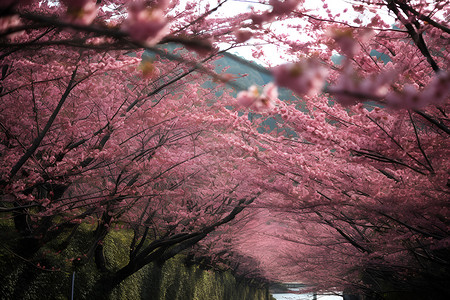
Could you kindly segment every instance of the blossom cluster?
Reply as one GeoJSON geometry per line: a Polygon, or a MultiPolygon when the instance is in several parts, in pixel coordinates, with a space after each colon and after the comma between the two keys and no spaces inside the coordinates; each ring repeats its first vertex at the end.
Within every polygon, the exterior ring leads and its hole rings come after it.
{"type": "Polygon", "coordinates": [[[320,92],[324,85],[328,72],[326,68],[316,59],[306,59],[293,64],[286,64],[273,68],[272,73],[275,79],[275,83],[279,86],[288,88],[299,95],[307,95],[311,96],[320,92]]]}
{"type": "Polygon", "coordinates": [[[262,93],[259,92],[257,86],[253,85],[246,91],[242,91],[238,93],[237,98],[238,103],[243,106],[254,109],[256,111],[260,111],[268,109],[273,107],[273,102],[277,99],[278,95],[277,87],[272,83],[268,83],[264,88],[262,93]]]}
{"type": "Polygon", "coordinates": [[[272,6],[272,10],[269,12],[265,12],[261,14],[253,14],[251,18],[254,25],[262,25],[263,23],[272,21],[275,17],[289,14],[299,5],[302,0],[287,0],[283,1],[275,0],[270,0],[268,4],[272,6]]]}
{"type": "Polygon", "coordinates": [[[450,73],[443,71],[438,72],[427,85],[420,91],[417,86],[410,84],[405,84],[402,89],[396,88],[395,81],[398,80],[398,72],[392,68],[367,78],[361,78],[351,69],[347,68],[338,79],[336,83],[328,88],[328,92],[334,96],[337,101],[346,106],[366,101],[375,101],[392,108],[399,109],[405,108],[408,109],[420,109],[430,104],[440,105],[450,98],[450,73]]]}
{"type": "Polygon", "coordinates": [[[430,104],[434,104],[438,105],[443,103],[450,98],[450,72],[440,71],[424,89],[420,91],[412,84],[407,84],[404,86],[402,91],[393,91],[387,94],[385,100],[387,105],[394,108],[399,108],[420,109],[430,104]]]}
{"type": "Polygon", "coordinates": [[[316,59],[307,59],[295,63],[279,65],[271,70],[274,77],[274,83],[268,84],[261,95],[256,86],[252,86],[246,91],[240,92],[237,97],[238,103],[245,107],[249,107],[258,111],[273,108],[273,101],[276,97],[276,86],[289,88],[299,96],[317,96],[322,90],[333,96],[341,105],[348,106],[367,101],[374,101],[395,109],[420,109],[431,104],[440,105],[450,98],[450,73],[445,71],[438,72],[422,90],[412,84],[405,84],[400,90],[395,83],[399,80],[399,72],[387,65],[385,70],[366,78],[361,77],[349,64],[345,66],[336,81],[324,90],[328,77],[328,69],[316,59]]]}
{"type": "MultiPolygon", "coordinates": [[[[150,46],[154,45],[169,33],[169,23],[166,17],[166,12],[171,2],[166,0],[152,1],[149,5],[148,1],[140,0],[136,0],[127,2],[128,10],[125,14],[126,18],[120,26],[121,30],[126,33],[135,41],[144,43],[150,46]]],[[[99,15],[101,5],[95,0],[60,0],[61,6],[66,11],[63,15],[63,21],[78,25],[91,25],[99,15]]],[[[0,18],[0,32],[15,26],[20,25],[20,19],[15,15],[0,18]]],[[[22,0],[20,1],[2,1],[0,4],[0,9],[16,8],[16,6],[25,6],[31,4],[31,0],[22,0]]],[[[101,13],[107,14],[108,8],[101,13]]],[[[114,23],[114,18],[108,21],[114,23]]]]}
{"type": "Polygon", "coordinates": [[[67,8],[67,19],[68,21],[76,24],[87,25],[91,23],[95,18],[97,16],[98,8],[95,0],[62,0],[62,2],[67,8]]]}
{"type": "Polygon", "coordinates": [[[146,43],[148,45],[154,45],[160,41],[163,37],[169,33],[169,25],[166,19],[164,11],[168,4],[168,1],[160,1],[155,5],[150,7],[146,6],[144,2],[140,1],[137,1],[130,4],[128,13],[129,15],[122,28],[134,40],[146,43]]]}

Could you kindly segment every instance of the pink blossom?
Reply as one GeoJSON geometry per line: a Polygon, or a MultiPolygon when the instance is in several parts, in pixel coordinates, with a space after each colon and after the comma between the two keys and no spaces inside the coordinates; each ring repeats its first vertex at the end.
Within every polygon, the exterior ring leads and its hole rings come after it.
{"type": "Polygon", "coordinates": [[[251,31],[245,30],[239,30],[235,32],[236,40],[238,43],[242,43],[245,42],[251,38],[252,38],[253,34],[251,31]]]}
{"type": "Polygon", "coordinates": [[[450,96],[450,73],[442,71],[441,70],[421,92],[414,85],[406,84],[401,92],[395,90],[386,95],[386,104],[392,107],[396,108],[419,109],[430,104],[435,104],[437,105],[445,102],[450,96]]]}
{"type": "Polygon", "coordinates": [[[163,37],[169,33],[169,27],[163,10],[159,8],[154,8],[146,7],[143,2],[135,2],[129,6],[129,16],[123,26],[123,30],[129,34],[132,39],[143,42],[149,45],[156,45],[163,37]]]}
{"type": "Polygon", "coordinates": [[[168,8],[170,4],[171,1],[169,0],[154,0],[152,5],[154,6],[152,7],[158,8],[162,10],[164,10],[168,8]]]}
{"type": "Polygon", "coordinates": [[[143,60],[139,66],[138,69],[139,69],[143,72],[142,73],[143,78],[148,79],[154,78],[160,75],[160,70],[156,67],[154,65],[151,60],[143,60]]]}
{"type": "Polygon", "coordinates": [[[273,15],[268,13],[258,14],[257,15],[256,13],[251,15],[251,19],[253,23],[253,24],[257,25],[261,25],[265,22],[268,22],[272,20],[273,19],[273,15]]]}
{"type": "Polygon", "coordinates": [[[328,72],[320,63],[320,62],[314,59],[308,59],[292,64],[285,64],[273,68],[272,73],[275,79],[275,83],[279,86],[285,87],[290,89],[299,95],[313,95],[319,92],[324,85],[328,72]]]}
{"type": "Polygon", "coordinates": [[[272,83],[269,83],[264,87],[263,92],[263,96],[264,96],[271,102],[275,101],[278,97],[278,90],[276,85],[272,83]]]}
{"type": "Polygon", "coordinates": [[[390,107],[399,108],[418,108],[420,105],[420,100],[419,94],[417,90],[414,86],[410,84],[406,84],[401,92],[397,91],[393,91],[389,93],[386,97],[386,102],[390,107]]]}
{"type": "MultiPolygon", "coordinates": [[[[21,23],[20,18],[16,15],[11,15],[13,16],[4,17],[0,18],[0,33],[4,32],[13,27],[15,27],[21,25],[21,23]]],[[[24,33],[24,31],[19,31],[21,32],[16,32],[7,36],[10,39],[20,35],[24,33]]]]}
{"type": "Polygon", "coordinates": [[[353,29],[345,28],[338,28],[334,27],[329,29],[328,34],[331,38],[332,37],[340,48],[343,54],[349,58],[354,57],[360,50],[360,46],[356,40],[354,36],[353,29]]]}
{"type": "Polygon", "coordinates": [[[253,24],[258,25],[262,25],[263,23],[272,21],[277,16],[289,14],[291,12],[296,8],[301,1],[302,0],[287,0],[283,1],[275,0],[270,0],[269,3],[273,8],[271,12],[265,12],[261,14],[258,14],[254,13],[251,17],[253,24]]]}
{"type": "Polygon", "coordinates": [[[272,14],[277,15],[288,14],[294,10],[298,5],[300,2],[300,0],[286,0],[282,2],[283,1],[275,0],[269,0],[269,4],[273,6],[272,14]]]}
{"type": "Polygon", "coordinates": [[[450,72],[440,71],[425,88],[421,93],[421,97],[423,100],[424,104],[434,103],[435,104],[440,104],[444,102],[449,99],[450,95],[450,72]]]}
{"type": "Polygon", "coordinates": [[[42,206],[47,207],[51,202],[48,198],[44,198],[40,200],[42,206]]]}
{"type": "Polygon", "coordinates": [[[239,104],[245,107],[250,107],[256,101],[259,96],[259,93],[257,88],[255,85],[251,85],[247,91],[243,91],[239,92],[237,96],[237,100],[239,104]]]}
{"type": "Polygon", "coordinates": [[[419,91],[418,86],[411,84],[405,84],[401,90],[391,90],[392,82],[398,77],[398,72],[391,69],[386,70],[376,75],[361,79],[355,71],[348,67],[339,78],[335,84],[328,89],[331,94],[343,105],[347,106],[360,102],[370,100],[381,102],[390,107],[398,109],[404,108],[411,109],[419,109],[430,104],[440,104],[445,102],[450,96],[450,77],[449,72],[440,71],[423,90],[419,91]]]}
{"type": "Polygon", "coordinates": [[[67,15],[68,21],[74,23],[78,24],[87,25],[91,23],[95,18],[97,16],[98,8],[96,4],[96,1],[92,0],[64,0],[63,2],[67,7],[67,15]]]}
{"type": "Polygon", "coordinates": [[[386,96],[391,86],[392,81],[397,77],[398,72],[392,69],[388,69],[376,75],[366,78],[362,78],[349,66],[347,66],[335,84],[329,87],[329,92],[334,95],[337,100],[344,106],[352,105],[358,102],[368,100],[380,100],[386,96]]]}
{"type": "Polygon", "coordinates": [[[237,100],[239,104],[245,107],[251,108],[257,111],[267,110],[273,107],[273,102],[277,99],[278,95],[277,87],[273,83],[269,83],[264,87],[262,95],[259,93],[258,88],[253,84],[247,91],[243,91],[239,92],[237,96],[237,100]]]}
{"type": "Polygon", "coordinates": [[[215,49],[213,43],[213,39],[211,38],[202,38],[204,39],[197,38],[193,38],[189,37],[185,38],[181,37],[178,37],[183,44],[188,50],[196,52],[197,54],[201,56],[205,56],[211,53],[215,49]]]}

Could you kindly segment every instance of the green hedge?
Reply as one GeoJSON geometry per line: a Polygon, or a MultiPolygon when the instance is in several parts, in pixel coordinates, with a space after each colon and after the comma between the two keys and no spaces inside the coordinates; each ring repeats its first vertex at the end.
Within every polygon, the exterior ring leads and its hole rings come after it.
{"type": "MultiPolygon", "coordinates": [[[[68,247],[58,253],[58,247],[70,233],[66,231],[56,239],[42,247],[34,257],[26,259],[14,253],[20,237],[16,234],[10,221],[2,221],[0,225],[0,299],[70,299],[72,278],[74,268],[72,260],[87,252],[90,246],[88,237],[92,235],[94,227],[86,224],[81,224],[68,247]]],[[[115,288],[109,298],[110,299],[193,300],[266,300],[268,296],[267,290],[252,287],[243,282],[237,281],[230,272],[215,272],[203,270],[196,265],[188,266],[184,264],[184,256],[178,255],[161,266],[150,264],[128,278],[115,288]]],[[[117,269],[125,265],[128,259],[128,246],[130,242],[130,233],[124,230],[111,232],[104,241],[104,251],[107,262],[107,267],[111,270],[117,269]]],[[[87,299],[95,283],[101,276],[94,263],[90,261],[76,269],[74,299],[87,299]]],[[[98,298],[104,297],[99,294],[98,298]]]]}

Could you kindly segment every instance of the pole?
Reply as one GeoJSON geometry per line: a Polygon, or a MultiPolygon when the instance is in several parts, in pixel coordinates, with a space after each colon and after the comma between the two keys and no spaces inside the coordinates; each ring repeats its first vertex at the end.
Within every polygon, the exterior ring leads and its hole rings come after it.
{"type": "Polygon", "coordinates": [[[72,283],[71,296],[71,300],[74,300],[74,293],[75,277],[75,270],[73,273],[72,279],[72,283]]]}

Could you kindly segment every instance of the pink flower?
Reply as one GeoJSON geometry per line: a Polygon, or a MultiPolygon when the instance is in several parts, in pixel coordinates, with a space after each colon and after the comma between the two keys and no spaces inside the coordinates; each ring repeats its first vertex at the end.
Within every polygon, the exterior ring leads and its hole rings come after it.
{"type": "Polygon", "coordinates": [[[97,15],[98,8],[95,0],[64,0],[62,1],[67,7],[67,13],[68,21],[74,23],[83,25],[87,25],[91,23],[97,15]]]}
{"type": "Polygon", "coordinates": [[[255,13],[251,15],[251,19],[254,25],[258,25],[259,26],[263,24],[264,22],[268,22],[272,20],[274,16],[268,13],[258,14],[255,13]]]}
{"type": "Polygon", "coordinates": [[[153,4],[154,2],[153,7],[160,8],[158,9],[164,10],[168,8],[170,4],[171,1],[169,0],[154,0],[153,2],[153,4]]]}
{"type": "Polygon", "coordinates": [[[351,58],[355,55],[360,51],[360,46],[356,40],[353,34],[353,29],[349,28],[329,28],[328,35],[334,39],[337,44],[340,48],[342,53],[349,58],[351,58]]]}
{"type": "Polygon", "coordinates": [[[256,111],[261,111],[269,109],[273,107],[273,102],[277,99],[278,95],[277,87],[273,83],[269,83],[264,87],[262,95],[260,94],[257,87],[253,85],[246,91],[242,91],[238,93],[237,98],[238,103],[243,106],[254,109],[256,111]]]}
{"type": "Polygon", "coordinates": [[[255,85],[251,85],[247,91],[243,91],[239,92],[237,96],[237,100],[239,104],[245,107],[249,107],[256,101],[259,96],[259,93],[257,88],[255,85]]]}
{"type": "Polygon", "coordinates": [[[323,87],[328,73],[327,69],[320,64],[320,62],[314,59],[308,59],[292,64],[285,64],[273,68],[272,73],[275,79],[275,83],[279,86],[285,87],[290,89],[299,95],[313,95],[319,92],[323,87]]]}
{"type": "Polygon", "coordinates": [[[242,43],[245,42],[251,38],[252,38],[253,34],[251,31],[245,30],[239,30],[235,32],[236,40],[238,43],[242,43]]]}
{"type": "Polygon", "coordinates": [[[419,109],[431,104],[435,104],[437,105],[449,100],[450,94],[450,73],[442,71],[441,70],[422,91],[418,91],[416,87],[410,84],[406,84],[401,92],[397,91],[393,91],[387,94],[386,99],[386,104],[394,108],[419,109]]]}
{"type": "MultiPolygon", "coordinates": [[[[13,16],[9,16],[0,18],[0,33],[2,33],[13,27],[15,27],[21,25],[21,23],[20,18],[16,15],[11,15],[13,16]]],[[[24,33],[24,31],[19,31],[21,32],[16,32],[7,36],[8,39],[12,39],[24,33]]]]}
{"type": "Polygon", "coordinates": [[[392,84],[398,76],[398,71],[391,69],[387,69],[372,77],[362,78],[352,69],[348,66],[344,71],[335,84],[328,88],[328,92],[334,96],[338,102],[345,106],[352,105],[361,102],[370,100],[380,102],[387,106],[397,109],[419,109],[431,104],[441,104],[448,100],[450,96],[450,73],[442,71],[438,73],[422,91],[419,90],[417,85],[409,84],[405,84],[402,90],[396,89],[392,89],[392,84]]]}
{"type": "Polygon", "coordinates": [[[265,22],[269,22],[273,20],[277,16],[289,14],[291,12],[297,7],[301,0],[287,0],[283,1],[275,0],[269,0],[269,4],[273,7],[271,12],[265,12],[261,14],[254,13],[250,16],[254,25],[261,25],[265,22]]]}
{"type": "Polygon", "coordinates": [[[379,101],[385,97],[391,88],[391,84],[397,77],[398,71],[391,69],[387,69],[373,76],[363,78],[349,65],[344,68],[344,69],[341,75],[336,82],[336,83],[328,88],[329,92],[334,95],[337,101],[343,105],[346,106],[352,105],[362,101],[371,100],[379,101]]]}
{"type": "Polygon", "coordinates": [[[272,14],[277,15],[288,14],[294,10],[298,5],[300,1],[301,0],[286,0],[282,2],[283,1],[275,0],[270,0],[269,3],[273,7],[272,14]]]}
{"type": "Polygon", "coordinates": [[[410,109],[411,108],[416,109],[420,107],[421,101],[419,94],[417,90],[413,85],[409,84],[405,84],[401,92],[397,91],[392,91],[386,95],[386,103],[391,107],[399,109],[402,108],[406,108],[410,109]]]}
{"type": "Polygon", "coordinates": [[[264,87],[263,92],[263,96],[269,103],[273,103],[278,97],[278,90],[276,85],[272,83],[269,83],[264,87]]]}
{"type": "Polygon", "coordinates": [[[213,39],[211,38],[198,38],[186,37],[178,36],[179,42],[183,44],[185,46],[187,50],[194,51],[199,55],[201,56],[205,56],[209,54],[213,51],[215,50],[213,43],[213,39]]]}
{"type": "Polygon", "coordinates": [[[425,106],[430,103],[439,104],[443,103],[447,100],[448,102],[450,95],[450,72],[443,71],[441,70],[424,89],[421,94],[422,101],[425,106]]]}
{"type": "Polygon", "coordinates": [[[149,60],[143,60],[139,66],[138,69],[142,71],[142,74],[143,78],[148,79],[154,78],[160,75],[160,70],[154,66],[154,64],[149,60]]]}
{"type": "Polygon", "coordinates": [[[156,7],[146,7],[143,2],[134,2],[129,8],[129,15],[123,26],[123,30],[128,33],[131,38],[137,41],[145,42],[147,44],[151,46],[157,44],[163,37],[169,33],[169,27],[163,10],[156,7]]]}
{"type": "Polygon", "coordinates": [[[44,198],[39,201],[41,201],[41,205],[44,207],[47,207],[51,202],[48,198],[44,198]]]}

